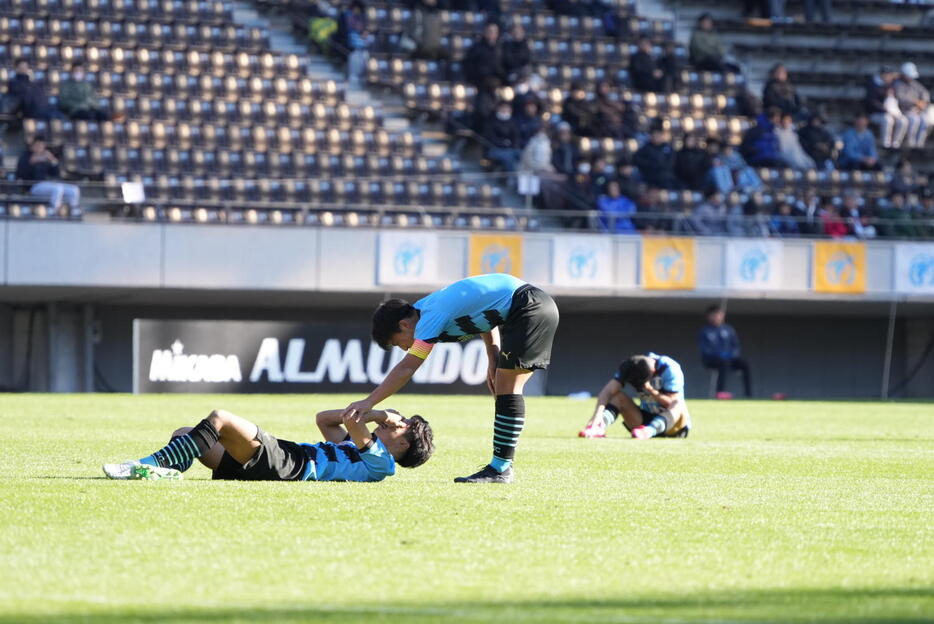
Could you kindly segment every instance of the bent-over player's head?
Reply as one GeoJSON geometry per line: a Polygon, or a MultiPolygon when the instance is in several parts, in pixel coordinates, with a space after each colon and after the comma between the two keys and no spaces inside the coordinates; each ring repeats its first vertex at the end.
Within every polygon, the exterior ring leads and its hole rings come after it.
{"type": "Polygon", "coordinates": [[[387,350],[394,346],[408,350],[413,345],[415,327],[419,317],[418,312],[412,305],[403,299],[395,298],[382,302],[373,314],[372,327],[372,338],[382,349],[387,350]]]}
{"type": "Polygon", "coordinates": [[[655,374],[655,363],[653,359],[643,355],[634,355],[629,358],[623,363],[622,368],[623,373],[622,377],[624,381],[636,388],[642,388],[645,384],[655,374]]]}
{"type": "Polygon", "coordinates": [[[395,459],[398,464],[404,467],[413,468],[424,464],[434,452],[433,431],[427,420],[417,415],[411,417],[382,423],[373,432],[376,437],[380,439],[395,459]]]}

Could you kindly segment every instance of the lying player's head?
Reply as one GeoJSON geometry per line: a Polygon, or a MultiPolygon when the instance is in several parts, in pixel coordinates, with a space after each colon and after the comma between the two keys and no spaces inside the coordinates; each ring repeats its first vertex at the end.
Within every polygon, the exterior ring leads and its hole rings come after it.
{"type": "Polygon", "coordinates": [[[631,356],[623,365],[624,373],[624,380],[636,388],[642,388],[655,372],[655,367],[653,359],[643,355],[631,356]]]}
{"type": "Polygon", "coordinates": [[[421,465],[429,459],[434,450],[433,437],[433,432],[429,423],[420,416],[416,415],[411,417],[382,423],[374,430],[374,434],[380,439],[396,460],[398,464],[404,467],[413,468],[421,465]]]}
{"type": "Polygon", "coordinates": [[[408,350],[414,342],[414,332],[418,317],[417,310],[404,299],[394,298],[382,302],[374,312],[372,324],[372,338],[383,350],[389,350],[393,345],[408,350]]]}

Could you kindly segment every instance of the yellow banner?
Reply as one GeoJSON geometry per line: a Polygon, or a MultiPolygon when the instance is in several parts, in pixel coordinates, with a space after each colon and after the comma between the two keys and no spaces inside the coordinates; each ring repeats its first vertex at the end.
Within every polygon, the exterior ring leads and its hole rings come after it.
{"type": "Polygon", "coordinates": [[[866,256],[864,243],[828,241],[824,242],[815,242],[813,260],[813,284],[815,292],[830,293],[864,293],[866,289],[866,256]]]}
{"type": "Polygon", "coordinates": [[[660,290],[693,290],[696,286],[695,249],[695,240],[691,238],[661,237],[642,237],[642,284],[645,289],[660,290]]]}
{"type": "Polygon", "coordinates": [[[472,235],[470,239],[470,253],[469,276],[491,273],[506,273],[522,278],[523,258],[523,237],[518,235],[472,235]]]}

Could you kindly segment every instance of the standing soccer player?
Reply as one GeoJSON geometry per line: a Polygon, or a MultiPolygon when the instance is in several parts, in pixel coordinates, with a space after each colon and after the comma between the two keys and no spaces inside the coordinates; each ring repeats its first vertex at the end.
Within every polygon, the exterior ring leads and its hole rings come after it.
{"type": "Polygon", "coordinates": [[[391,299],[380,304],[373,316],[372,339],[386,351],[395,346],[407,350],[407,354],[388,374],[384,381],[364,399],[350,404],[343,415],[361,418],[378,404],[404,387],[429,355],[435,343],[467,341],[479,334],[484,341],[489,361],[488,385],[495,398],[495,411],[492,461],[474,475],[454,479],[459,483],[510,483],[513,479],[512,465],[518,440],[525,422],[524,387],[536,369],[546,369],[550,362],[552,344],[559,320],[558,308],[548,293],[509,274],[487,274],[460,280],[411,304],[401,299],[391,299]]]}

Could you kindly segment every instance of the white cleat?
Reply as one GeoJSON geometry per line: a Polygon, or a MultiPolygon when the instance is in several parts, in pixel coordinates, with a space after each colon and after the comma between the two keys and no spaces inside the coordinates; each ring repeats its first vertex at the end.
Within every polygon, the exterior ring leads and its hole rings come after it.
{"type": "Polygon", "coordinates": [[[104,474],[110,479],[125,480],[181,480],[182,476],[181,472],[172,468],[165,468],[141,463],[137,461],[128,461],[118,464],[106,464],[102,466],[104,474]]]}

